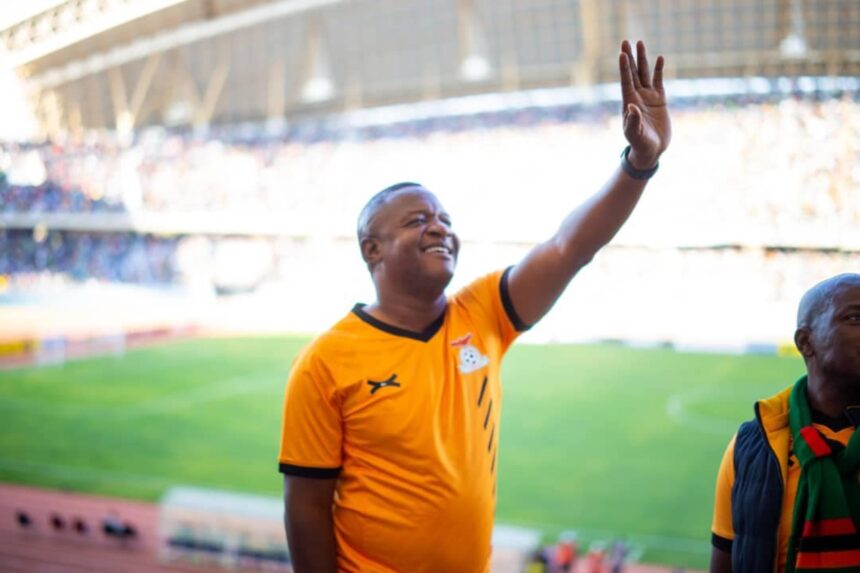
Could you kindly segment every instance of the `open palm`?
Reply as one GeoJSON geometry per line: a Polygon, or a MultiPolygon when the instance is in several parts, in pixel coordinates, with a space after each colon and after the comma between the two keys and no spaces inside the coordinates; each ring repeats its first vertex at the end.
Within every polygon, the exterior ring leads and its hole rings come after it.
{"type": "Polygon", "coordinates": [[[671,123],[667,108],[663,80],[664,58],[659,56],[654,67],[653,76],[650,70],[645,46],[643,42],[637,42],[637,54],[635,58],[630,43],[625,40],[622,44],[619,56],[619,67],[622,91],[624,134],[636,154],[641,157],[656,160],[669,145],[671,138],[671,123]]]}

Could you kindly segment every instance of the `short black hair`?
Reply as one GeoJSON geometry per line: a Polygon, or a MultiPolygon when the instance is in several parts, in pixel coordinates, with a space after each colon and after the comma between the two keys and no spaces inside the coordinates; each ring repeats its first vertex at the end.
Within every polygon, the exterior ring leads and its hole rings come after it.
{"type": "Polygon", "coordinates": [[[371,197],[362,209],[358,217],[357,230],[358,239],[360,241],[369,234],[369,229],[371,221],[378,211],[387,201],[392,195],[401,190],[407,188],[425,188],[420,183],[412,182],[400,182],[391,185],[381,190],[371,197]]]}

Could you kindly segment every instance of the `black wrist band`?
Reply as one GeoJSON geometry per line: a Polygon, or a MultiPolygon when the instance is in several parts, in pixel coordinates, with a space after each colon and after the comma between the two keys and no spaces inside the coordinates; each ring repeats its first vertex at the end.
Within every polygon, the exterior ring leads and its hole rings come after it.
{"type": "Polygon", "coordinates": [[[631,149],[630,144],[624,148],[621,154],[621,167],[631,178],[638,180],[648,180],[656,173],[659,167],[659,160],[652,168],[645,170],[640,170],[636,168],[629,162],[628,155],[631,149]]]}

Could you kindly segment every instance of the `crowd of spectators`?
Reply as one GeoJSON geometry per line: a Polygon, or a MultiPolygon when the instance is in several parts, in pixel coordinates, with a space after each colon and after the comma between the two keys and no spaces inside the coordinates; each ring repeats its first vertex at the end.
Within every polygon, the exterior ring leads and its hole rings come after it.
{"type": "MultiPolygon", "coordinates": [[[[84,140],[60,144],[0,147],[0,218],[32,213],[151,214],[191,215],[209,212],[251,217],[283,215],[285,236],[291,236],[291,220],[305,223],[296,247],[313,250],[272,263],[281,277],[318,271],[320,257],[359,282],[365,279],[352,243],[335,253],[323,246],[352,237],[356,215],[371,192],[397,180],[419,180],[436,192],[453,215],[465,244],[463,278],[487,269],[470,268],[469,253],[484,253],[472,260],[509,262],[559,224],[554,213],[564,212],[598,188],[617,160],[621,132],[615,104],[590,106],[560,106],[365,124],[347,118],[294,125],[279,137],[193,136],[154,130],[142,132],[131,146],[122,146],[107,136],[90,133],[84,140]]],[[[635,283],[651,291],[654,299],[695,306],[703,292],[749,302],[752,309],[795,303],[794,296],[823,272],[837,272],[860,261],[860,93],[835,97],[749,101],[725,99],[676,104],[673,116],[676,140],[640,207],[613,243],[619,247],[598,258],[575,286],[573,300],[601,298],[612,284],[635,283]],[[742,283],[729,277],[750,277],[742,283]]],[[[0,276],[55,272],[78,280],[91,277],[112,281],[155,283],[213,274],[188,269],[206,267],[199,255],[178,256],[183,239],[128,232],[99,233],[20,228],[0,231],[0,276]]],[[[604,318],[601,330],[610,333],[631,327],[604,318]]],[[[547,338],[572,328],[547,321],[547,338]]],[[[687,328],[664,321],[641,321],[676,332],[687,328]]],[[[297,316],[327,316],[307,306],[297,316]]],[[[307,300],[311,293],[296,293],[295,300],[307,300]]],[[[593,332],[588,319],[577,323],[593,332]]]]}
{"type": "Polygon", "coordinates": [[[175,256],[179,239],[131,233],[100,233],[8,229],[0,231],[0,276],[9,276],[16,279],[35,274],[61,275],[76,281],[95,279],[104,281],[143,284],[169,284],[177,278],[175,256]]]}
{"type": "MultiPolygon", "coordinates": [[[[8,171],[8,184],[0,186],[2,212],[30,211],[101,212],[118,210],[181,213],[217,212],[254,213],[348,214],[350,221],[370,192],[400,178],[422,181],[443,197],[454,197],[453,212],[486,212],[491,208],[494,220],[518,217],[523,195],[543,206],[542,213],[564,210],[598,186],[619,155],[620,127],[614,104],[561,106],[401,121],[379,125],[352,125],[346,120],[299,124],[280,137],[245,140],[172,134],[163,130],[144,131],[132,146],[122,147],[106,137],[93,134],[83,141],[33,147],[0,149],[0,170],[8,171]],[[42,169],[44,182],[19,174],[42,169]],[[42,166],[33,168],[35,153],[42,166]]],[[[703,244],[810,246],[840,242],[839,229],[860,224],[860,94],[839,97],[752,102],[724,100],[678,105],[673,116],[677,144],[665,158],[653,192],[625,236],[629,243],[653,246],[703,244]]],[[[518,239],[538,240],[550,223],[538,217],[517,229],[518,239]]],[[[507,240],[509,230],[484,221],[473,229],[475,237],[507,240]]]]}
{"type": "Polygon", "coordinates": [[[635,555],[631,555],[631,547],[622,539],[614,539],[609,545],[604,541],[593,541],[588,547],[587,553],[581,548],[575,532],[569,532],[561,537],[556,543],[538,547],[528,558],[525,568],[525,573],[622,573],[628,569],[627,565],[635,561],[640,551],[635,555]]]}
{"type": "MultiPolygon", "coordinates": [[[[109,200],[104,197],[103,189],[110,184],[110,180],[91,181],[70,179],[64,175],[67,164],[66,148],[55,145],[20,145],[13,144],[0,147],[0,214],[11,215],[18,213],[119,213],[125,210],[123,202],[117,199],[109,200]],[[48,172],[49,165],[53,171],[48,172]]],[[[97,157],[93,157],[93,163],[97,162],[97,157]]]]}
{"type": "Polygon", "coordinates": [[[0,213],[6,214],[23,213],[117,213],[125,211],[121,202],[109,202],[103,199],[95,199],[82,193],[77,189],[65,189],[52,181],[46,181],[40,185],[8,185],[0,184],[0,213]]]}

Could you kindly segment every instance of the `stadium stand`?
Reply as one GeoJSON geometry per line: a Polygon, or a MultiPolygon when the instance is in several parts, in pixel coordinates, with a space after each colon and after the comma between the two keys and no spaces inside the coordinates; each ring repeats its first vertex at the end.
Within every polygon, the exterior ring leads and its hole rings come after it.
{"type": "MultiPolygon", "coordinates": [[[[246,329],[317,331],[336,318],[335,311],[352,305],[335,286],[346,276],[355,284],[366,284],[365,271],[354,259],[353,219],[368,191],[382,185],[384,176],[421,179],[439,192],[453,213],[482,213],[491,203],[493,215],[472,217],[458,224],[465,246],[460,277],[485,271],[488,264],[507,265],[557,222],[536,217],[520,218],[517,197],[527,188],[530,202],[563,208],[597,185],[606,166],[585,162],[571,181],[569,156],[614,156],[608,106],[552,105],[459,115],[439,115],[385,122],[332,121],[323,133],[294,126],[285,137],[221,138],[149,130],[128,147],[109,143],[105,135],[94,141],[5,150],[9,183],[43,173],[47,180],[31,188],[87,200],[51,199],[3,214],[10,227],[0,233],[0,246],[9,254],[0,263],[8,294],[51,280],[116,282],[190,287],[213,293],[270,292],[284,302],[261,301],[257,306],[289,307],[282,312],[256,313],[262,324],[244,314],[246,329]],[[330,283],[310,287],[290,279],[318,269],[321,258],[339,273],[330,283]],[[538,167],[520,165],[531,149],[543,149],[538,167]],[[208,226],[198,224],[201,213],[209,213],[208,226]],[[80,212],[64,212],[68,205],[79,205],[80,212]]],[[[568,310],[553,314],[529,335],[531,340],[627,340],[736,351],[776,351],[787,343],[789,309],[805,284],[858,263],[860,245],[860,178],[853,167],[859,148],[852,135],[860,125],[860,91],[820,92],[813,89],[788,99],[770,92],[758,95],[681,98],[674,128],[689,142],[666,158],[660,182],[610,248],[598,257],[559,304],[568,310]],[[619,301],[611,286],[635,281],[657,307],[695,305],[699,295],[722,307],[704,332],[687,311],[631,325],[622,317],[592,316],[576,299],[619,301]],[[742,316],[756,316],[742,335],[733,327],[742,316]],[[721,281],[727,276],[744,276],[745,281],[721,281]],[[664,282],[667,274],[676,277],[671,289],[664,282]]],[[[42,197],[29,191],[20,197],[42,197]]]]}
{"type": "Polygon", "coordinates": [[[0,273],[16,279],[27,274],[54,273],[79,281],[92,278],[97,280],[143,284],[165,284],[173,282],[176,271],[173,267],[177,245],[176,239],[129,233],[115,233],[111,234],[89,233],[49,232],[43,237],[34,237],[34,233],[21,230],[0,230],[0,248],[7,254],[0,262],[0,273]]]}
{"type": "Polygon", "coordinates": [[[300,2],[289,0],[124,0],[117,2],[77,0],[55,3],[0,30],[0,41],[10,62],[28,80],[44,131],[49,133],[108,128],[127,133],[151,124],[198,129],[251,122],[277,128],[303,117],[324,117],[340,111],[463,96],[550,87],[591,86],[615,80],[618,39],[629,37],[643,38],[670,62],[672,77],[742,77],[859,76],[860,65],[855,52],[860,31],[860,13],[854,0],[831,0],[824,3],[783,0],[714,2],[692,8],[680,0],[651,3],[610,0],[521,2],[517,0],[403,0],[399,2],[319,0],[300,2]]]}
{"type": "MultiPolygon", "coordinates": [[[[20,178],[14,165],[41,161],[48,180],[37,186],[0,185],[5,213],[113,212],[138,211],[176,214],[204,211],[260,214],[274,211],[299,220],[323,210],[337,214],[351,213],[377,184],[373,178],[392,170],[385,164],[406,165],[441,180],[435,187],[463,188],[469,170],[481,173],[481,182],[506,199],[528,187],[538,201],[556,203],[571,196],[560,197],[555,183],[569,180],[567,157],[613,148],[613,132],[603,127],[615,117],[607,107],[570,105],[407,121],[369,126],[334,124],[322,140],[307,138],[299,127],[281,139],[241,142],[176,135],[154,130],[128,148],[68,144],[5,151],[9,182],[20,178]],[[503,177],[487,169],[494,164],[514,165],[535,147],[543,149],[539,172],[517,169],[503,177]]],[[[860,123],[860,90],[841,94],[813,92],[790,99],[726,97],[702,102],[681,100],[675,124],[688,144],[667,157],[667,174],[661,190],[662,219],[694,214],[680,211],[688,186],[715,155],[724,161],[710,180],[698,181],[700,201],[714,209],[687,222],[686,231],[705,225],[697,236],[680,235],[675,244],[743,244],[779,246],[825,246],[838,240],[822,221],[860,222],[860,201],[856,200],[858,184],[853,161],[857,151],[852,133],[860,123]],[[732,235],[715,231],[713,219],[731,223],[732,235]]],[[[603,166],[583,165],[576,178],[590,180],[598,176],[603,166]]],[[[639,245],[667,244],[652,231],[635,237],[639,245]]],[[[483,195],[477,188],[465,199],[477,208],[483,195]]],[[[518,238],[533,240],[542,229],[521,230],[518,238]]],[[[503,240],[498,231],[488,228],[492,240],[503,240]]],[[[299,233],[302,229],[281,228],[279,233],[299,233]]]]}

